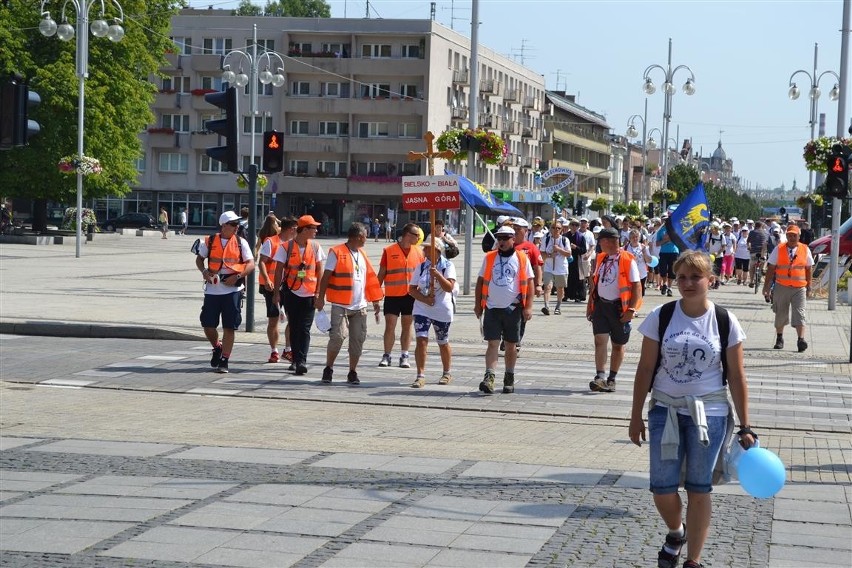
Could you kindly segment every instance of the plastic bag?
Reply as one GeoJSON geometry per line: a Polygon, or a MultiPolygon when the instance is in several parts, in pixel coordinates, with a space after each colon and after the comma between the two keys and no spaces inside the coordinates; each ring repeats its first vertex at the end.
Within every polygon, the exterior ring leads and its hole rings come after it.
{"type": "Polygon", "coordinates": [[[315,324],[318,330],[323,333],[328,333],[331,328],[331,323],[330,318],[328,313],[323,310],[318,310],[315,314],[315,324]]]}

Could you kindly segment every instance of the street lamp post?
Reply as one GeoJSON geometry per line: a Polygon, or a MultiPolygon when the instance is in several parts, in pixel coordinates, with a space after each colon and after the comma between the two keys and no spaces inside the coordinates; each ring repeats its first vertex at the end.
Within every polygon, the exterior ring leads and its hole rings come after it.
{"type": "Polygon", "coordinates": [[[643,116],[633,115],[628,118],[628,128],[626,134],[628,138],[635,138],[639,135],[634,123],[636,119],[641,120],[642,124],[642,175],[641,198],[641,204],[644,209],[647,197],[647,174],[646,170],[647,156],[647,113],[648,101],[646,96],[643,116]]]}
{"type": "MultiPolygon", "coordinates": [[[[692,71],[687,65],[682,65],[672,68],[672,41],[669,37],[668,50],[668,58],[666,67],[657,64],[649,65],[643,73],[644,84],[643,89],[648,96],[656,93],[656,87],[648,74],[654,69],[659,69],[664,72],[663,92],[665,97],[664,104],[662,140],[663,140],[661,170],[662,168],[662,189],[667,189],[668,148],[669,136],[669,126],[671,118],[672,97],[676,90],[673,81],[674,76],[681,68],[689,72],[689,77],[683,87],[683,92],[690,96],[695,93],[695,79],[692,71]]],[[[663,203],[663,210],[667,205],[664,196],[663,203]]]]}
{"type": "MultiPolygon", "coordinates": [[[[839,76],[833,71],[828,70],[818,74],[817,68],[818,62],[818,43],[814,43],[814,61],[812,73],[801,69],[794,72],[790,77],[788,95],[791,100],[797,100],[801,94],[800,90],[794,80],[795,76],[799,74],[804,74],[810,83],[809,95],[810,103],[810,116],[809,120],[811,141],[815,138],[815,129],[818,116],[818,100],[821,94],[819,87],[819,83],[823,76],[830,75],[835,78],[835,83],[829,94],[829,98],[833,101],[837,101],[840,95],[839,82],[839,76]]],[[[815,191],[814,182],[814,172],[809,169],[808,184],[808,190],[811,194],[815,191]]],[[[810,204],[808,207],[808,222],[810,225],[812,207],[810,204]]]]}
{"type": "MultiPolygon", "coordinates": [[[[248,174],[249,210],[248,244],[254,251],[257,228],[257,188],[258,168],[255,162],[256,117],[258,116],[257,101],[257,81],[264,85],[271,84],[276,88],[285,85],[284,68],[284,61],[277,53],[266,51],[258,56],[257,51],[257,25],[254,23],[251,55],[241,50],[232,50],[225,55],[222,62],[223,73],[221,78],[225,82],[235,84],[239,89],[249,85],[251,129],[251,147],[248,174]],[[239,61],[238,74],[232,70],[230,61],[233,57],[235,66],[239,61]],[[274,75],[270,70],[274,58],[279,64],[274,75]],[[243,61],[248,65],[249,75],[244,74],[242,66],[243,61]],[[267,62],[264,70],[258,73],[259,66],[263,61],[267,62]]],[[[255,272],[251,272],[247,277],[246,331],[254,332],[255,272]]]]}
{"type": "MultiPolygon", "coordinates": [[[[88,76],[88,32],[89,14],[93,6],[97,5],[100,9],[98,16],[91,24],[91,33],[96,37],[105,37],[114,42],[120,41],[125,33],[122,25],[124,16],[122,6],[115,0],[111,0],[112,5],[116,7],[119,15],[110,25],[105,19],[104,9],[107,4],[103,1],[89,0],[67,0],[62,3],[61,16],[62,22],[58,26],[44,6],[49,5],[49,0],[42,0],[40,10],[42,19],[38,27],[41,34],[49,38],[55,34],[61,41],[70,41],[75,35],[75,28],[67,22],[66,7],[70,4],[76,12],[76,34],[77,38],[76,55],[76,74],[78,78],[78,118],[77,151],[80,160],[84,155],[84,119],[85,97],[85,81],[88,76]]],[[[82,169],[77,168],[76,247],[76,258],[81,257],[82,229],[83,179],[82,169]]]]}

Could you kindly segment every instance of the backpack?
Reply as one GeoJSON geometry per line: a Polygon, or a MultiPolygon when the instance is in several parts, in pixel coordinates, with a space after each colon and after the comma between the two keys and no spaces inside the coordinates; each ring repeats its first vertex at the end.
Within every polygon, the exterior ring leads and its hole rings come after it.
{"type": "Polygon", "coordinates": [[[444,245],[445,245],[444,256],[448,259],[452,259],[458,256],[460,252],[458,246],[443,239],[444,245]]]}
{"type": "MultiPolygon", "coordinates": [[[[723,385],[727,385],[728,364],[726,355],[730,330],[730,317],[727,310],[714,303],[716,317],[719,330],[721,349],[722,379],[723,385]]],[[[657,373],[661,365],[662,359],[662,340],[673,315],[677,300],[662,305],[659,313],[658,332],[659,344],[657,358],[649,387],[649,391],[651,390],[657,373]]]]}

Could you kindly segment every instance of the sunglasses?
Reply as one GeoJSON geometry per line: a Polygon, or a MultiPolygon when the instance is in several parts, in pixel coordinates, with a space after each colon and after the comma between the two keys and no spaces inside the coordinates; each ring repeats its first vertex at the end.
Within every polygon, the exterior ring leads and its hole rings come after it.
{"type": "Polygon", "coordinates": [[[496,239],[499,241],[504,241],[512,239],[514,237],[502,235],[501,236],[497,236],[496,239]]]}
{"type": "Polygon", "coordinates": [[[235,221],[231,222],[226,223],[226,225],[233,227],[237,227],[239,226],[239,222],[235,221]]]}
{"type": "Polygon", "coordinates": [[[420,233],[416,231],[409,231],[408,234],[413,236],[420,237],[420,233]]]}

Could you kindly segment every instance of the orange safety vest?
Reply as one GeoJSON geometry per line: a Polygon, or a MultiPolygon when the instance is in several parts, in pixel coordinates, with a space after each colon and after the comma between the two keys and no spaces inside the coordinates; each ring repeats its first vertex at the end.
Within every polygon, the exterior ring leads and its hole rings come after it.
{"type": "Polygon", "coordinates": [[[316,293],[318,278],[317,271],[316,248],[313,240],[307,240],[304,257],[302,257],[299,245],[294,241],[290,241],[287,245],[288,257],[286,269],[287,278],[286,283],[287,287],[292,291],[299,289],[314,294],[316,293]],[[299,271],[304,271],[304,277],[299,276],[299,271]]]}
{"type": "MultiPolygon", "coordinates": [[[[618,269],[618,285],[622,311],[626,311],[630,305],[632,285],[629,278],[631,262],[635,257],[629,252],[622,250],[619,254],[618,260],[619,264],[618,269]]],[[[594,298],[597,294],[597,290],[600,268],[608,255],[602,252],[597,255],[595,265],[595,272],[593,277],[595,293],[589,298],[590,310],[594,310],[594,298]]],[[[637,300],[635,308],[638,310],[642,304],[641,295],[637,300]]]]}
{"type": "MultiPolygon", "coordinates": [[[[518,258],[519,266],[519,299],[522,307],[526,307],[527,301],[528,278],[532,277],[526,274],[526,267],[528,259],[526,253],[520,250],[515,250],[518,258]]],[[[482,309],[486,308],[489,287],[495,261],[499,251],[494,250],[487,253],[485,257],[485,267],[483,276],[482,297],[482,309]]]]}
{"type": "MultiPolygon", "coordinates": [[[[330,248],[330,252],[334,252],[337,260],[336,265],[330,276],[326,292],[326,297],[329,302],[340,305],[347,306],[351,304],[353,296],[354,274],[355,264],[349,247],[345,243],[330,248]]],[[[365,298],[371,302],[377,302],[383,298],[383,293],[376,274],[363,249],[359,249],[361,260],[366,266],[359,269],[366,269],[365,298]]]]}
{"type": "Polygon", "coordinates": [[[385,292],[387,296],[399,297],[408,295],[410,277],[413,272],[424,260],[423,254],[418,247],[411,247],[407,256],[400,244],[396,243],[385,248],[384,253],[386,263],[384,281],[385,292]]]}
{"type": "Polygon", "coordinates": [[[216,233],[208,243],[209,250],[208,259],[208,270],[214,273],[218,273],[224,266],[234,272],[241,274],[245,271],[246,263],[240,263],[242,256],[239,237],[235,235],[228,239],[226,247],[223,249],[221,242],[221,233],[216,233]]]}
{"type": "Polygon", "coordinates": [[[793,260],[791,261],[789,257],[789,247],[785,244],[780,246],[778,252],[778,256],[775,274],[775,280],[777,284],[788,287],[797,288],[803,288],[807,286],[809,280],[807,273],[808,267],[806,266],[807,256],[807,246],[798,242],[793,260]]]}
{"type": "Polygon", "coordinates": [[[269,279],[268,279],[263,276],[263,272],[258,271],[259,274],[258,281],[261,287],[265,286],[268,281],[273,283],[275,270],[277,262],[273,259],[281,243],[279,235],[273,235],[264,239],[264,242],[269,241],[271,245],[271,250],[268,258],[270,259],[262,262],[266,269],[266,274],[268,275],[269,279]]]}

